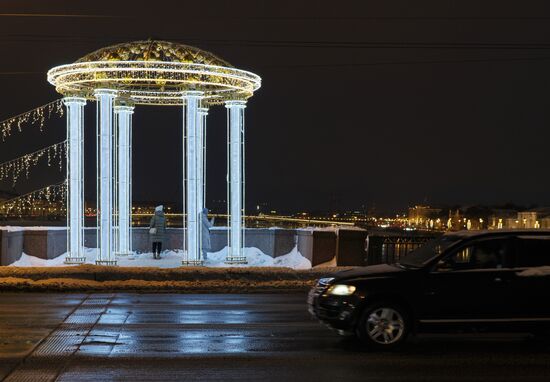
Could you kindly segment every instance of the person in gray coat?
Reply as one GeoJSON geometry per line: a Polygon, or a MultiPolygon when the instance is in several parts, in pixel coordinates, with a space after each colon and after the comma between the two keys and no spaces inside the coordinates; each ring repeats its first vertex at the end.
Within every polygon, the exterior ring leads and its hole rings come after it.
{"type": "Polygon", "coordinates": [[[151,239],[152,245],[152,250],[154,259],[160,259],[160,254],[162,250],[162,244],[165,237],[166,224],[166,220],[163,209],[162,205],[155,207],[155,213],[151,219],[149,227],[150,229],[149,231],[151,239]]]}
{"type": "Polygon", "coordinates": [[[209,210],[205,207],[200,214],[201,216],[201,251],[203,260],[206,261],[207,259],[207,252],[211,250],[211,242],[210,229],[214,224],[214,217],[210,222],[208,219],[208,214],[209,210]]]}

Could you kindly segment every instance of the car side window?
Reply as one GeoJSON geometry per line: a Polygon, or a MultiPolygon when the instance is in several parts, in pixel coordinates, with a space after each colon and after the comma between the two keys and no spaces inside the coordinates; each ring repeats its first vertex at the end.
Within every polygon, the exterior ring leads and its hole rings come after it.
{"type": "Polygon", "coordinates": [[[538,236],[519,236],[518,249],[516,259],[516,267],[531,267],[546,266],[550,265],[550,237],[538,236]]]}
{"type": "Polygon", "coordinates": [[[484,240],[465,247],[461,248],[447,256],[438,262],[434,270],[438,272],[442,272],[477,269],[495,269],[502,268],[506,253],[508,251],[509,241],[505,239],[497,239],[493,240],[484,240]]]}

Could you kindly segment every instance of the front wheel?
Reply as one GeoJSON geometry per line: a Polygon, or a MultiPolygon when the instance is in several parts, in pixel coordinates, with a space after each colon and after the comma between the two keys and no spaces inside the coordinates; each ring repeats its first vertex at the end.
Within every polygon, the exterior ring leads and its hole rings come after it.
{"type": "Polygon", "coordinates": [[[395,304],[382,302],[369,305],[364,310],[357,328],[357,333],[360,340],[370,347],[382,350],[388,350],[396,348],[405,341],[410,331],[410,321],[406,310],[395,304]]]}

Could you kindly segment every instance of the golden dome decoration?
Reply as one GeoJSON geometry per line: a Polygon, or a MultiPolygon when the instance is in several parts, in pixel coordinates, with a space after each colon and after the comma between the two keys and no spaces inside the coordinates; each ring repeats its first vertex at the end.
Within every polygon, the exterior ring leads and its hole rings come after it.
{"type": "Polygon", "coordinates": [[[164,41],[150,40],[118,44],[99,49],[77,60],[77,63],[84,62],[109,61],[152,61],[171,62],[192,63],[228,67],[233,67],[232,65],[209,52],[190,46],[182,44],[164,41]]]}
{"type": "Polygon", "coordinates": [[[261,85],[261,78],[253,73],[235,68],[230,64],[211,53],[188,45],[163,41],[149,40],[118,44],[97,50],[83,57],[72,64],[58,66],[48,71],[48,81],[55,86],[57,91],[66,96],[81,96],[91,100],[95,99],[94,91],[98,89],[108,89],[117,91],[117,95],[138,104],[169,105],[182,105],[184,91],[203,91],[205,104],[218,104],[228,100],[247,100],[261,85]]]}

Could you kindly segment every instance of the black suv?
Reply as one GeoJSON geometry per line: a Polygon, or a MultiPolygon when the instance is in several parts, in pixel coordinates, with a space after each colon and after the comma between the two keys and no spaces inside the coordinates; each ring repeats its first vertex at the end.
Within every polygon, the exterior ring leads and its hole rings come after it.
{"type": "Polygon", "coordinates": [[[446,234],[428,243],[403,257],[398,264],[368,266],[340,272],[319,280],[308,296],[309,311],[317,318],[341,334],[354,334],[367,344],[380,348],[392,348],[403,342],[411,332],[442,330],[526,331],[536,334],[547,334],[550,327],[550,231],[470,231],[446,234]]]}

